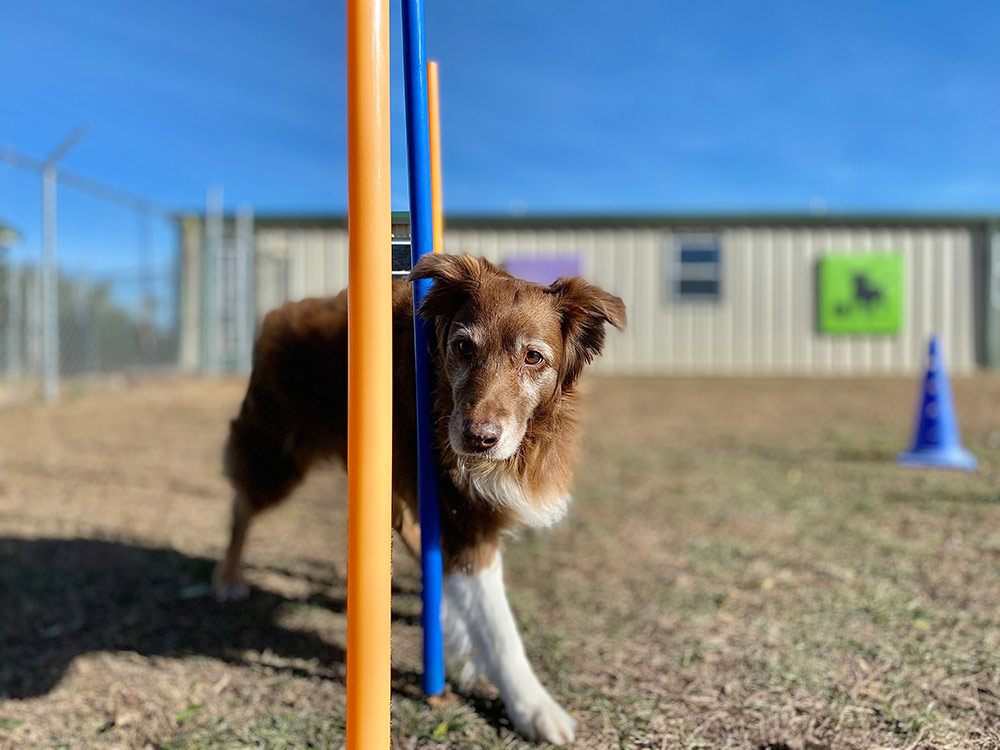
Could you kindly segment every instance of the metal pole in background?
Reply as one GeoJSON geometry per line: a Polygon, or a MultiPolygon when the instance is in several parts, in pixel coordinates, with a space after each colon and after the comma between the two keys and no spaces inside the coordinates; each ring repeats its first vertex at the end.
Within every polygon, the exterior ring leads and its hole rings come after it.
{"type": "Polygon", "coordinates": [[[221,186],[210,186],[206,194],[205,232],[202,250],[202,301],[201,308],[202,330],[202,370],[210,374],[218,374],[220,370],[219,354],[220,334],[220,312],[219,265],[221,258],[224,239],[223,192],[221,186]]]}
{"type": "Polygon", "coordinates": [[[72,149],[85,133],[85,127],[77,126],[51,153],[44,163],[42,171],[42,243],[43,247],[42,288],[43,322],[42,329],[43,395],[47,402],[57,401],[59,394],[59,359],[60,351],[59,328],[58,273],[56,234],[56,197],[57,163],[72,149]]]}
{"type": "Polygon", "coordinates": [[[254,221],[252,208],[245,206],[237,209],[235,232],[235,258],[236,292],[235,296],[236,356],[236,365],[240,372],[249,372],[251,368],[255,317],[253,268],[254,264],[254,221]]]}
{"type": "Polygon", "coordinates": [[[15,351],[15,328],[14,324],[16,319],[15,292],[17,285],[17,274],[12,262],[11,246],[19,240],[19,236],[17,232],[7,227],[0,226],[0,260],[5,269],[7,309],[6,313],[5,350],[5,368],[7,380],[11,381],[16,378],[15,361],[18,357],[15,351]]]}
{"type": "Polygon", "coordinates": [[[22,284],[23,272],[19,272],[11,263],[7,265],[7,320],[6,343],[6,377],[9,382],[21,378],[21,355],[23,335],[22,322],[23,317],[22,284]]]}
{"type": "Polygon", "coordinates": [[[54,165],[45,165],[42,176],[43,202],[43,251],[41,295],[42,301],[42,350],[43,390],[44,398],[48,403],[57,400],[59,395],[59,331],[58,320],[59,314],[57,294],[58,274],[55,231],[56,217],[56,191],[55,187],[56,171],[54,165]]]}
{"type": "Polygon", "coordinates": [[[152,236],[149,214],[138,213],[138,254],[139,276],[136,310],[136,325],[138,336],[140,359],[144,365],[149,366],[156,364],[157,356],[157,340],[155,323],[156,305],[152,259],[152,236]]]}

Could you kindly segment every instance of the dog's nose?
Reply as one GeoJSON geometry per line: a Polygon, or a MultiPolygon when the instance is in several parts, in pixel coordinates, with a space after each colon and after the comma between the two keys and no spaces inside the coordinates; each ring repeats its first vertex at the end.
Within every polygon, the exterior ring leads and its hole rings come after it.
{"type": "Polygon", "coordinates": [[[463,424],[463,437],[467,447],[471,450],[479,452],[484,452],[493,446],[498,442],[503,429],[499,423],[490,421],[473,421],[466,419],[463,424]]]}

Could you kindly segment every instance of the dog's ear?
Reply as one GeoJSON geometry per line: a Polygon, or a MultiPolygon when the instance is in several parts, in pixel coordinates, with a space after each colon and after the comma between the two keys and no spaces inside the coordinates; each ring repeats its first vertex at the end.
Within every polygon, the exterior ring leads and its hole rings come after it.
{"type": "Polygon", "coordinates": [[[413,268],[409,276],[409,280],[431,279],[434,283],[424,298],[418,312],[423,318],[430,319],[440,316],[448,318],[452,317],[481,284],[484,276],[490,274],[505,276],[510,275],[485,260],[475,258],[467,254],[462,256],[447,255],[438,253],[428,253],[422,257],[413,268]]]}
{"type": "Polygon", "coordinates": [[[584,367],[602,352],[605,340],[605,324],[609,323],[623,331],[626,325],[626,309],[621,299],[579,278],[560,278],[544,290],[555,297],[555,305],[561,316],[564,345],[564,358],[562,378],[563,386],[571,385],[580,375],[584,367]]]}

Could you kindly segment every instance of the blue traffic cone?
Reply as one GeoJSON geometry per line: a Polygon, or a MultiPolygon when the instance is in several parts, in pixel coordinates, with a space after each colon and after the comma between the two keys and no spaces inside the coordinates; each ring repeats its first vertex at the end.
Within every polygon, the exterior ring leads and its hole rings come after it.
{"type": "Polygon", "coordinates": [[[920,410],[917,416],[914,438],[912,447],[898,457],[900,463],[907,466],[920,466],[975,471],[978,465],[977,459],[962,446],[950,387],[937,335],[930,339],[927,371],[923,383],[923,391],[920,410]]]}

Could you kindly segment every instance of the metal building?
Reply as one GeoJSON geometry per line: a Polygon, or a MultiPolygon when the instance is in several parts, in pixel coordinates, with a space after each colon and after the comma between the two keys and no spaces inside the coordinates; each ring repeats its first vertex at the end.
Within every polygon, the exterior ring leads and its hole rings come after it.
{"type": "MultiPolygon", "coordinates": [[[[608,336],[607,349],[596,367],[605,372],[633,374],[676,373],[732,374],[852,374],[907,373],[919,370],[929,335],[939,333],[951,371],[962,372],[996,364],[1000,293],[1000,226],[996,217],[918,216],[760,216],[550,217],[451,217],[447,223],[444,251],[482,256],[545,284],[559,274],[576,273],[622,297],[628,307],[629,329],[608,336]]],[[[347,231],[344,217],[257,217],[246,234],[254,281],[242,292],[254,301],[246,308],[256,320],[284,300],[335,293],[347,285],[347,231]]],[[[233,284],[223,283],[226,252],[239,244],[235,220],[227,218],[216,261],[205,262],[212,235],[199,216],[181,217],[180,332],[182,366],[212,371],[238,368],[250,343],[232,335],[233,284]]],[[[396,243],[408,237],[405,214],[394,218],[393,232],[396,243]]]]}

